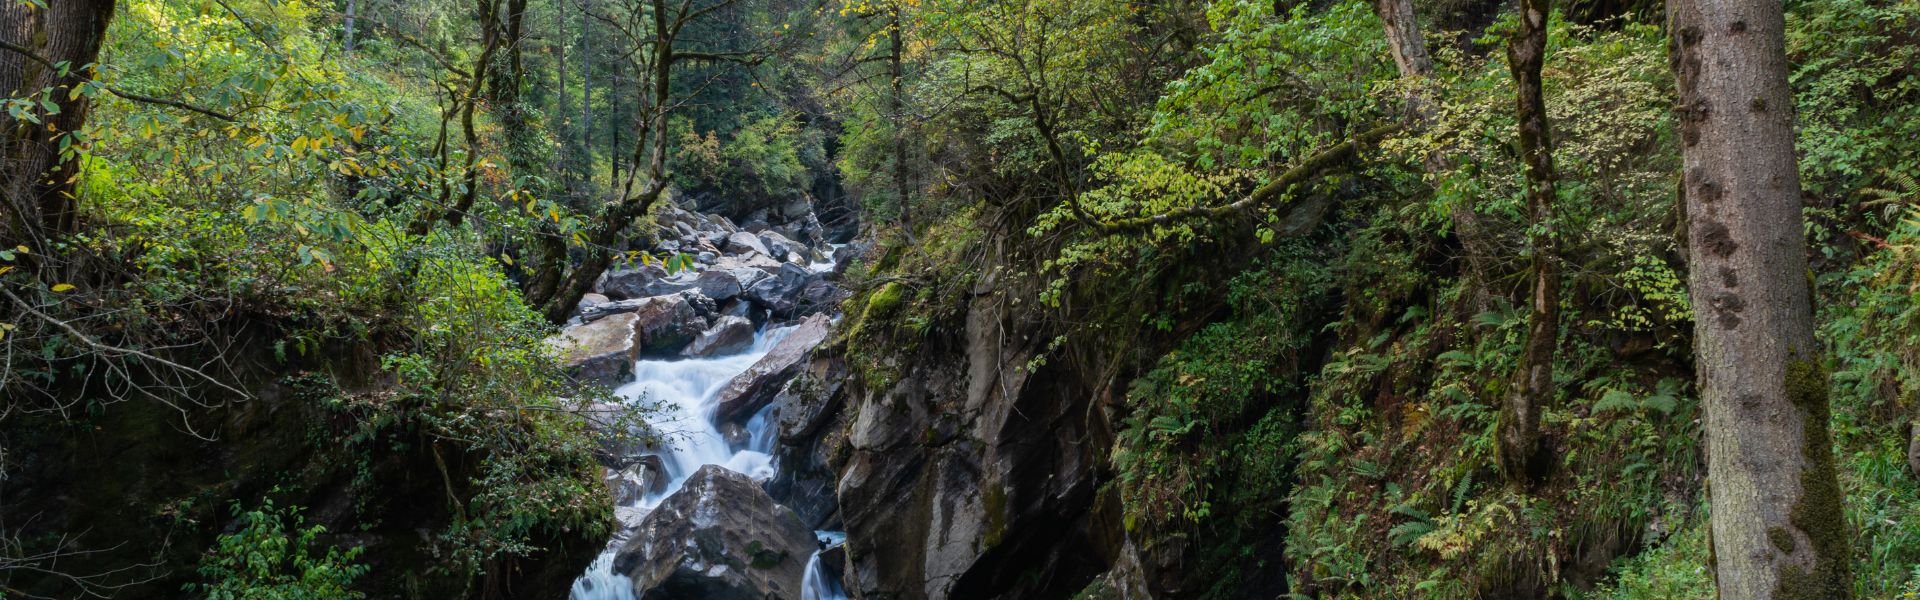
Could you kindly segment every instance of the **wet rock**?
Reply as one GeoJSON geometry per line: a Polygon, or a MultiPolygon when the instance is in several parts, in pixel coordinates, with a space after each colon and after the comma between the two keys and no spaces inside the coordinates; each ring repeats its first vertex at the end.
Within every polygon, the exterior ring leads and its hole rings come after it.
{"type": "Polygon", "coordinates": [[[744,426],[736,422],[725,422],[716,426],[723,440],[732,448],[738,449],[747,447],[752,439],[752,433],[744,426]]]}
{"type": "Polygon", "coordinates": [[[836,359],[816,356],[795,376],[784,385],[771,404],[776,437],[774,453],[781,468],[767,484],[768,493],[778,501],[790,507],[811,527],[818,530],[839,528],[839,508],[835,489],[839,476],[833,465],[834,456],[843,450],[846,441],[843,411],[843,382],[847,377],[843,363],[836,359]]]}
{"type": "Polygon", "coordinates": [[[769,254],[768,249],[759,236],[746,232],[737,232],[727,236],[726,245],[721,249],[735,253],[742,253],[753,252],[765,255],[769,254]]]}
{"type": "Polygon", "coordinates": [[[797,372],[802,361],[813,348],[826,339],[830,321],[825,315],[813,315],[792,330],[759,361],[729,382],[718,395],[718,404],[714,418],[716,422],[739,422],[749,417],[767,404],[785,382],[797,372]]]}
{"type": "Polygon", "coordinates": [[[595,292],[602,294],[612,300],[620,300],[645,297],[658,294],[648,292],[647,286],[657,280],[669,276],[665,269],[655,264],[644,264],[637,267],[622,269],[613,269],[604,273],[594,288],[595,292]]]}
{"type": "Polygon", "coordinates": [[[633,363],[639,351],[634,339],[636,316],[631,313],[622,313],[565,328],[560,334],[547,339],[546,343],[560,351],[561,363],[575,380],[613,386],[625,383],[633,377],[633,363]]]}
{"type": "Polygon", "coordinates": [[[614,558],[614,570],[632,578],[636,595],[644,600],[692,599],[723,600],[799,599],[806,562],[818,546],[812,532],[788,509],[775,503],[748,477],[711,464],[698,470],[683,486],[643,519],[638,530],[614,558]]]}
{"type": "Polygon", "coordinates": [[[683,295],[665,295],[642,299],[634,311],[634,337],[639,347],[638,352],[643,355],[668,356],[679,353],[706,329],[706,323],[683,295]]]}
{"type": "Polygon", "coordinates": [[[682,356],[695,357],[709,357],[736,354],[750,349],[754,341],[755,327],[751,320],[742,316],[722,315],[717,318],[712,326],[702,333],[682,352],[682,356]]]}
{"type": "Polygon", "coordinates": [[[799,302],[799,293],[818,275],[798,265],[784,264],[777,275],[760,281],[743,292],[743,296],[768,309],[776,318],[793,318],[799,302]]]}
{"type": "Polygon", "coordinates": [[[658,455],[647,455],[639,457],[626,467],[617,471],[611,471],[607,478],[611,494],[616,506],[634,506],[647,496],[665,491],[669,476],[665,468],[663,460],[658,455]]]}

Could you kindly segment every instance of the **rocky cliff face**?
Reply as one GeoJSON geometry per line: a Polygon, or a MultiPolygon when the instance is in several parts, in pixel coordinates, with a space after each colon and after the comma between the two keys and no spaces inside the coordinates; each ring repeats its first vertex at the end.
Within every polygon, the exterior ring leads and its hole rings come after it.
{"type": "Polygon", "coordinates": [[[958,337],[949,344],[925,344],[916,355],[898,357],[902,376],[883,385],[861,380],[848,391],[848,458],[842,467],[837,491],[849,538],[849,590],[870,599],[1065,598],[1111,564],[1118,545],[1107,533],[1118,529],[1096,506],[1096,493],[1111,435],[1104,409],[1089,405],[1093,395],[1065,370],[1045,367],[1028,372],[1041,337],[1034,324],[1023,321],[1009,299],[1017,295],[988,281],[970,289],[958,337]]]}

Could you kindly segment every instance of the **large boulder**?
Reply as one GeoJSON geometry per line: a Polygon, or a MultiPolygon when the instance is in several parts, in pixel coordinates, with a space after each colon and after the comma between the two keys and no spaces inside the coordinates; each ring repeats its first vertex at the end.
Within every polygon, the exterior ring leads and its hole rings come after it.
{"type": "Polygon", "coordinates": [[[742,296],[768,309],[776,318],[792,318],[799,303],[799,294],[805,287],[816,279],[818,275],[798,265],[784,264],[776,275],[760,281],[743,292],[742,296]]]}
{"type": "Polygon", "coordinates": [[[666,488],[669,476],[665,468],[663,459],[657,455],[645,455],[633,460],[631,464],[617,471],[610,469],[607,479],[611,495],[616,506],[631,506],[636,505],[647,496],[663,492],[666,488]]]}
{"type": "MultiPolygon", "coordinates": [[[[694,280],[694,286],[698,288],[703,295],[716,301],[723,301],[731,299],[737,296],[744,290],[745,286],[758,281],[764,274],[750,282],[743,282],[743,277],[734,270],[718,269],[709,269],[700,273],[694,280]]],[[[758,273],[758,269],[737,269],[741,271],[758,273]]]]}
{"type": "Polygon", "coordinates": [[[695,357],[712,357],[739,353],[747,350],[753,345],[755,334],[754,324],[750,319],[740,316],[724,315],[717,318],[712,326],[702,333],[682,352],[682,356],[695,357]]]}
{"type": "Polygon", "coordinates": [[[634,331],[641,355],[668,356],[677,354],[695,340],[706,328],[707,324],[685,296],[676,294],[647,298],[635,311],[634,331]]]}
{"type": "Polygon", "coordinates": [[[775,231],[768,231],[759,234],[768,255],[778,260],[791,262],[790,255],[806,249],[806,247],[775,231]]]}
{"type": "Polygon", "coordinates": [[[561,363],[576,380],[613,386],[625,383],[633,377],[633,364],[640,350],[634,338],[636,314],[626,312],[567,327],[559,334],[545,341],[561,353],[561,363]]]}
{"type": "Polygon", "coordinates": [[[754,252],[765,255],[769,253],[768,249],[759,236],[743,231],[733,233],[726,238],[726,245],[722,248],[728,252],[741,253],[754,252]]]}
{"type": "Polygon", "coordinates": [[[644,264],[637,267],[622,269],[612,269],[604,273],[597,282],[594,291],[614,300],[621,300],[658,295],[647,290],[650,283],[668,276],[667,270],[656,264],[644,264]]]}
{"type": "Polygon", "coordinates": [[[718,395],[718,404],[714,418],[716,422],[744,421],[767,404],[786,381],[796,373],[804,358],[827,337],[830,321],[825,315],[813,315],[794,328],[759,361],[729,382],[718,395]]]}
{"type": "Polygon", "coordinates": [[[812,531],[786,508],[777,504],[749,477],[714,465],[704,466],[642,520],[638,530],[614,557],[614,571],[631,577],[636,595],[643,600],[695,599],[716,600],[800,600],[806,564],[818,545],[812,531]]]}
{"type": "Polygon", "coordinates": [[[834,358],[816,356],[806,362],[797,375],[787,381],[771,402],[776,438],[773,451],[780,468],[766,485],[768,493],[781,503],[792,508],[803,521],[816,530],[840,528],[836,487],[839,476],[833,459],[844,451],[846,440],[843,383],[847,378],[844,363],[834,358]]]}

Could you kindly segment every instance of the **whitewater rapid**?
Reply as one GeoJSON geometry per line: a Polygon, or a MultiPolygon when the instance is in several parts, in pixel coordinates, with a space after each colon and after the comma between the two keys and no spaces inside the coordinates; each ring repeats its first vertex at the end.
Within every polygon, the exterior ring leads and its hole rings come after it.
{"type": "MultiPolygon", "coordinates": [[[[657,410],[645,412],[648,427],[666,440],[666,447],[646,453],[661,457],[668,481],[659,494],[646,494],[622,508],[646,513],[682,487],[685,481],[703,465],[719,465],[763,482],[778,473],[772,454],[775,432],[766,409],[755,415],[746,425],[749,441],[737,450],[730,447],[712,419],[718,407],[718,395],[732,379],[759,361],[794,328],[770,327],[757,334],[753,345],[743,353],[723,357],[669,360],[637,360],[634,381],[615,390],[616,396],[631,407],[657,406],[657,410]]],[[[639,521],[635,518],[624,521],[609,545],[582,576],[575,581],[569,596],[571,600],[636,600],[631,579],[613,571],[613,558],[633,533],[630,527],[639,521]]],[[[804,600],[842,600],[846,596],[832,576],[820,568],[818,551],[809,559],[803,593],[804,600]]]]}

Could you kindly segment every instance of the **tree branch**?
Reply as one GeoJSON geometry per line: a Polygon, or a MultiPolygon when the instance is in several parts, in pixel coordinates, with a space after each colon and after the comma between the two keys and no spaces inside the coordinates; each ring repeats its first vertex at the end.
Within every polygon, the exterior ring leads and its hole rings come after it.
{"type": "MultiPolygon", "coordinates": [[[[115,87],[102,84],[105,89],[114,95],[131,101],[166,106],[188,111],[232,122],[238,120],[233,116],[225,113],[179,101],[159,98],[122,90],[115,87]]],[[[56,71],[62,70],[58,65],[24,47],[0,39],[0,49],[13,52],[56,71]]]]}
{"type": "Polygon", "coordinates": [[[1318,176],[1338,165],[1354,158],[1363,147],[1373,144],[1400,129],[1399,124],[1387,124],[1362,133],[1353,138],[1312,155],[1255,190],[1243,199],[1225,205],[1209,207],[1186,207],[1154,215],[1108,221],[1099,221],[1094,223],[1101,233],[1111,235],[1171,224],[1192,218],[1216,218],[1243,211],[1275,200],[1284,195],[1294,187],[1318,176]]]}

